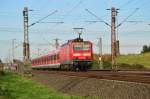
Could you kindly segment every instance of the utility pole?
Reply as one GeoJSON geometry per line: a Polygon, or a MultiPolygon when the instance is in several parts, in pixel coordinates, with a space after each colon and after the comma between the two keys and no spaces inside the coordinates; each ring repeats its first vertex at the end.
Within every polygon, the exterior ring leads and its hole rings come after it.
{"type": "MultiPolygon", "coordinates": [[[[117,27],[116,24],[116,17],[119,9],[117,9],[114,7],[110,8],[112,9],[108,9],[106,10],[111,10],[111,25],[103,20],[99,17],[87,9],[85,9],[87,12],[96,18],[101,22],[102,22],[108,26],[111,27],[111,49],[112,63],[112,69],[113,69],[117,68],[115,66],[116,62],[115,59],[117,55],[120,55],[119,42],[118,37],[116,41],[116,29],[121,26],[125,21],[126,23],[127,18],[128,19],[135,13],[140,9],[138,8],[137,8],[130,14],[128,14],[130,15],[126,17],[121,23],[117,24],[117,27]]],[[[94,23],[98,21],[93,21],[94,23]]],[[[92,22],[91,20],[90,22],[92,22]]]]}
{"type": "Polygon", "coordinates": [[[10,63],[11,61],[11,49],[9,49],[8,52],[8,57],[10,63]]]}
{"type": "Polygon", "coordinates": [[[117,51],[116,48],[117,50],[116,45],[116,16],[117,12],[116,8],[112,7],[111,10],[111,50],[112,64],[112,69],[116,69],[116,65],[115,67],[116,63],[116,59],[115,61],[117,55],[117,51]]]}
{"type": "Polygon", "coordinates": [[[117,55],[121,54],[120,53],[119,48],[119,41],[117,36],[116,35],[116,28],[117,30],[118,26],[116,26],[116,17],[119,9],[117,9],[114,7],[110,8],[112,9],[108,9],[106,10],[111,10],[111,50],[112,64],[112,69],[116,69],[116,59],[117,55]]]}
{"type": "MultiPolygon", "coordinates": [[[[56,10],[54,11],[48,15],[44,17],[29,25],[28,24],[28,12],[30,11],[34,11],[32,10],[28,10],[27,6],[26,8],[25,6],[23,11],[24,23],[24,36],[23,49],[23,57],[24,61],[29,61],[30,59],[30,47],[29,42],[29,38],[28,34],[29,36],[28,28],[35,25],[36,24],[41,22],[41,21],[54,14],[58,11],[56,10]]],[[[62,23],[64,22],[59,22],[62,23]]]]}
{"type": "Polygon", "coordinates": [[[42,49],[38,48],[38,58],[40,55],[40,50],[42,49]]]}
{"type": "Polygon", "coordinates": [[[97,39],[100,41],[98,41],[99,53],[99,63],[100,69],[104,69],[103,68],[102,55],[102,38],[101,37],[97,39]]]}
{"type": "Polygon", "coordinates": [[[12,39],[12,63],[15,57],[15,40],[17,39],[12,39]]]}
{"type": "Polygon", "coordinates": [[[59,39],[57,38],[53,40],[55,40],[55,46],[57,50],[59,47],[59,41],[58,43],[59,39]]]}
{"type": "Polygon", "coordinates": [[[30,47],[29,43],[28,30],[28,8],[26,7],[25,6],[23,11],[24,21],[24,36],[23,49],[23,54],[24,58],[23,56],[24,60],[25,61],[31,60],[30,59],[30,50],[29,45],[30,47]]]}

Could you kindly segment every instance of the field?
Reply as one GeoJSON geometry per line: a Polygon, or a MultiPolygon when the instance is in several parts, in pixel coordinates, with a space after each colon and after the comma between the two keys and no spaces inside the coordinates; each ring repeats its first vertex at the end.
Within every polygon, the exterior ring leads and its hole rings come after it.
{"type": "MultiPolygon", "coordinates": [[[[150,69],[150,53],[145,53],[143,54],[135,54],[125,55],[121,55],[117,57],[116,62],[118,67],[116,68],[121,69],[150,69]]],[[[106,69],[111,69],[111,56],[109,55],[103,55],[103,60],[102,58],[103,62],[103,67],[101,68],[106,69]]],[[[95,54],[94,57],[93,64],[94,62],[92,69],[100,69],[100,67],[98,61],[98,55],[95,54]]]]}
{"type": "Polygon", "coordinates": [[[135,55],[137,54],[133,55],[135,54],[129,55],[122,55],[117,58],[117,63],[119,64],[123,64],[136,65],[137,64],[145,67],[146,68],[150,68],[150,53],[144,53],[146,54],[141,54],[137,55],[139,54],[135,55]]]}
{"type": "Polygon", "coordinates": [[[4,75],[0,75],[0,99],[81,99],[81,97],[80,97],[65,95],[61,93],[57,92],[52,89],[48,88],[45,86],[31,80],[31,79],[16,75],[14,74],[8,73],[4,75]]]}

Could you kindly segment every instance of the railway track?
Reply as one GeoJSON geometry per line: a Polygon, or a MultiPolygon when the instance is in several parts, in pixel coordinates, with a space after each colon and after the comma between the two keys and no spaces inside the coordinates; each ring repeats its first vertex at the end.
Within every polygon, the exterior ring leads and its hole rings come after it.
{"type": "Polygon", "coordinates": [[[123,71],[119,70],[121,71],[115,71],[107,70],[103,71],[101,70],[97,71],[99,70],[84,72],[80,72],[64,71],[56,71],[40,70],[33,70],[33,73],[34,75],[39,74],[45,74],[43,75],[49,74],[53,74],[64,75],[69,76],[84,77],[92,78],[101,79],[113,80],[124,81],[132,82],[143,83],[150,84],[150,71],[123,71]]]}

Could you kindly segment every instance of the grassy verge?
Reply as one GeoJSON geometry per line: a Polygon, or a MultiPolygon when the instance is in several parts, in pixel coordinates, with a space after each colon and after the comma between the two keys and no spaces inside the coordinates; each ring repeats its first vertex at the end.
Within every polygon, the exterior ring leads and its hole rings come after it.
{"type": "Polygon", "coordinates": [[[93,61],[93,65],[92,68],[93,70],[96,70],[96,69],[111,69],[111,62],[110,61],[103,61],[102,64],[100,65],[98,61],[93,61]],[[102,65],[102,66],[101,66],[102,65]]]}
{"type": "Polygon", "coordinates": [[[138,66],[136,65],[140,66],[140,65],[146,68],[149,68],[150,70],[150,53],[144,53],[146,54],[132,55],[122,55],[117,58],[117,63],[120,64],[128,64],[132,66],[138,66]]]}
{"type": "Polygon", "coordinates": [[[14,74],[8,73],[7,74],[1,75],[0,76],[0,99],[81,99],[81,97],[78,97],[65,95],[50,89],[38,83],[34,82],[31,80],[27,78],[22,77],[14,74]]]}

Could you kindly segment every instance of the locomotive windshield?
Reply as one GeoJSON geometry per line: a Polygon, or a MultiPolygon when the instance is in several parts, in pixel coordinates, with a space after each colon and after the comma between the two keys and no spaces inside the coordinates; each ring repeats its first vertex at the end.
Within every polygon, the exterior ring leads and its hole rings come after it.
{"type": "Polygon", "coordinates": [[[74,50],[78,51],[79,50],[89,50],[90,48],[90,44],[86,43],[81,43],[79,44],[74,44],[74,50]]]}

